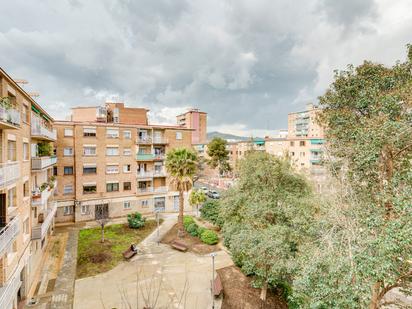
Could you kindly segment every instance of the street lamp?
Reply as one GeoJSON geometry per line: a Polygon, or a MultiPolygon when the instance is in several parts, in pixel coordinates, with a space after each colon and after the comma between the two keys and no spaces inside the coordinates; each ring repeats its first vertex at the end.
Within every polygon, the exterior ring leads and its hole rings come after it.
{"type": "Polygon", "coordinates": [[[214,286],[214,282],[215,264],[215,257],[218,255],[214,252],[209,255],[212,257],[212,276],[211,287],[212,305],[212,309],[214,309],[215,308],[214,303],[214,293],[215,295],[214,286]]]}

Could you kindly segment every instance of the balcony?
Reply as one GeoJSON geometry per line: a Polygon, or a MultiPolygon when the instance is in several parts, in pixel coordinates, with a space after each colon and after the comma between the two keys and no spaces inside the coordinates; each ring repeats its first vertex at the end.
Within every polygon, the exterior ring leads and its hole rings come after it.
{"type": "MultiPolygon", "coordinates": [[[[3,226],[0,230],[0,256],[2,256],[6,251],[8,247],[14,240],[19,233],[19,221],[17,216],[16,215],[4,228],[3,226]]],[[[1,294],[0,292],[0,296],[1,298],[1,294]]]]}
{"type": "Polygon", "coordinates": [[[10,308],[14,300],[21,285],[20,275],[20,271],[17,271],[13,277],[13,278],[8,281],[3,287],[0,287],[0,308],[10,308]]]}
{"type": "Polygon", "coordinates": [[[157,170],[155,168],[153,175],[153,177],[166,177],[167,175],[165,168],[161,168],[163,169],[157,170]]]}
{"type": "Polygon", "coordinates": [[[1,163],[0,166],[0,187],[3,187],[13,183],[14,182],[18,179],[20,178],[20,166],[18,162],[12,162],[10,163],[1,163]]]}
{"type": "Polygon", "coordinates": [[[138,170],[137,174],[137,178],[140,179],[149,178],[153,178],[153,172],[149,171],[141,171],[139,172],[138,170]]]}
{"type": "Polygon", "coordinates": [[[47,232],[52,224],[57,210],[57,206],[56,203],[52,203],[50,207],[44,213],[40,213],[38,217],[39,225],[37,226],[33,226],[32,229],[32,239],[43,239],[47,233],[47,232]],[[41,219],[41,215],[43,215],[43,219],[41,219]]]}
{"type": "Polygon", "coordinates": [[[155,187],[154,190],[155,193],[167,193],[167,186],[162,186],[158,187],[155,187]]]}
{"type": "Polygon", "coordinates": [[[9,107],[5,107],[4,105],[0,105],[0,128],[3,129],[16,129],[16,128],[20,127],[20,112],[17,110],[13,108],[9,107]]]}
{"type": "Polygon", "coordinates": [[[49,167],[52,166],[57,163],[57,157],[55,156],[46,156],[44,157],[35,157],[31,159],[32,166],[32,170],[41,170],[49,167]]]}
{"type": "Polygon", "coordinates": [[[32,138],[33,138],[50,141],[56,141],[57,137],[56,130],[52,130],[46,127],[43,120],[37,116],[32,115],[31,120],[31,132],[32,138]]]}
{"type": "Polygon", "coordinates": [[[146,188],[137,188],[137,195],[143,195],[152,194],[153,192],[153,187],[148,187],[146,188]]]}
{"type": "Polygon", "coordinates": [[[154,160],[159,161],[164,160],[165,158],[165,154],[154,154],[154,160]]]}
{"type": "Polygon", "coordinates": [[[146,154],[138,153],[136,156],[136,160],[139,161],[151,161],[155,159],[155,155],[153,154],[146,154]]]}
{"type": "Polygon", "coordinates": [[[46,183],[42,184],[43,188],[36,188],[32,193],[32,206],[41,206],[46,205],[48,200],[52,196],[57,185],[57,180],[54,181],[49,183],[46,183]]]}
{"type": "Polygon", "coordinates": [[[137,137],[136,142],[136,144],[140,144],[147,145],[152,144],[152,138],[147,136],[145,137],[137,137]]]}
{"type": "Polygon", "coordinates": [[[164,137],[154,137],[153,140],[153,144],[168,144],[168,139],[164,137]]]}

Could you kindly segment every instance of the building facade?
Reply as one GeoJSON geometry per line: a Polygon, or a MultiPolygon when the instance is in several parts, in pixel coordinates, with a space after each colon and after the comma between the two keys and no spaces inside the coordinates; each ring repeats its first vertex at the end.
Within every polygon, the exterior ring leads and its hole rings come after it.
{"type": "Polygon", "coordinates": [[[56,181],[53,175],[53,167],[56,163],[56,158],[53,154],[53,142],[57,139],[53,126],[53,120],[6,72],[0,69],[0,139],[1,146],[0,163],[0,309],[15,309],[28,297],[32,295],[38,273],[41,268],[42,257],[53,229],[56,206],[53,197],[56,181]]]}
{"type": "Polygon", "coordinates": [[[199,111],[198,109],[192,109],[184,113],[177,116],[177,124],[182,127],[188,128],[193,130],[191,144],[205,144],[207,141],[207,113],[199,111]]]}
{"type": "MultiPolygon", "coordinates": [[[[56,222],[74,222],[94,220],[102,207],[108,218],[122,217],[134,211],[138,211],[144,214],[151,214],[155,211],[166,212],[178,211],[178,192],[173,191],[164,163],[166,154],[170,149],[181,147],[191,148],[192,130],[184,127],[172,126],[157,126],[148,124],[146,109],[125,108],[122,103],[110,103],[102,107],[74,108],[70,121],[56,121],[58,139],[56,144],[58,164],[55,170],[58,185],[56,198],[58,202],[56,222]]],[[[186,197],[185,208],[189,208],[186,197]]]]}

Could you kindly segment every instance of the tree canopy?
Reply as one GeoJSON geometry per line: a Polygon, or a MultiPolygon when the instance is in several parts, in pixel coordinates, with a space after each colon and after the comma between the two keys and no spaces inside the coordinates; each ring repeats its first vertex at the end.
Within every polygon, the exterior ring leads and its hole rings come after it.
{"type": "Polygon", "coordinates": [[[209,142],[207,150],[207,154],[210,158],[208,161],[209,166],[213,168],[218,168],[219,174],[221,175],[232,170],[228,162],[229,158],[229,152],[227,149],[227,141],[219,137],[215,137],[209,142]]]}

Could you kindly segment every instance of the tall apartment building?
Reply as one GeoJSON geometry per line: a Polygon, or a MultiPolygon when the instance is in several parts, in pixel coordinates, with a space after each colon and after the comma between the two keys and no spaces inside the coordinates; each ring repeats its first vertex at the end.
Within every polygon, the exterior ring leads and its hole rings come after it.
{"type": "MultiPolygon", "coordinates": [[[[103,106],[73,108],[70,121],[56,121],[57,134],[58,138],[56,145],[58,162],[56,170],[58,186],[56,198],[58,202],[56,222],[68,222],[94,220],[96,215],[96,209],[104,209],[105,214],[109,217],[122,217],[136,210],[147,215],[156,211],[178,211],[178,192],[173,191],[164,165],[165,155],[169,149],[180,147],[191,148],[192,129],[178,126],[160,126],[148,124],[146,109],[138,108],[125,108],[123,103],[109,103],[103,106]]],[[[185,206],[189,207],[186,199],[185,206]]]]}
{"type": "Polygon", "coordinates": [[[42,256],[53,228],[56,205],[53,199],[54,188],[56,184],[52,172],[56,159],[53,155],[52,142],[56,141],[56,135],[53,129],[53,119],[4,71],[0,68],[0,98],[9,98],[0,105],[0,220],[0,309],[16,309],[21,301],[31,295],[35,286],[34,282],[41,263],[42,256]]]}
{"type": "Polygon", "coordinates": [[[177,122],[179,126],[187,128],[192,130],[192,137],[191,144],[205,144],[207,141],[207,113],[199,111],[198,109],[192,109],[184,113],[177,116],[177,122]]]}

